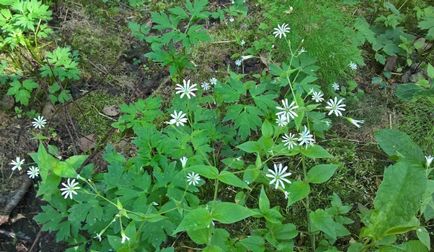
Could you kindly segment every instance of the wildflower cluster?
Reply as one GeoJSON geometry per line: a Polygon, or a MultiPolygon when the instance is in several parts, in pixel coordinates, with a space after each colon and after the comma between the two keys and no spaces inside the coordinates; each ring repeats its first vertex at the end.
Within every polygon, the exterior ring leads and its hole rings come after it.
{"type": "MultiPolygon", "coordinates": [[[[41,143],[37,152],[30,155],[39,168],[31,167],[27,173],[32,177],[41,176],[40,196],[49,203],[35,219],[50,231],[58,231],[57,238],[75,246],[80,250],[104,251],[111,249],[118,251],[130,251],[136,248],[148,251],[173,251],[174,237],[182,233],[194,244],[205,251],[294,251],[299,230],[312,241],[312,252],[318,244],[331,249],[337,239],[349,235],[346,225],[353,223],[346,215],[349,210],[335,193],[331,197],[331,208],[311,210],[311,186],[328,182],[341,166],[321,143],[332,126],[332,120],[345,119],[359,129],[364,121],[346,117],[347,107],[344,98],[335,93],[342,87],[335,82],[329,92],[323,92],[316,82],[316,67],[301,44],[297,46],[289,41],[290,26],[284,22],[269,32],[270,39],[288,42],[276,44],[285,46],[289,56],[282,62],[269,63],[268,70],[260,74],[247,75],[239,73],[240,69],[232,65],[227,74],[200,81],[191,76],[184,76],[181,65],[173,66],[176,62],[166,62],[160,54],[172,49],[164,44],[163,35],[146,41],[155,43],[149,56],[173,70],[174,83],[173,96],[163,104],[157,95],[122,107],[123,114],[112,127],[132,135],[133,155],[127,156],[118,152],[110,144],[105,148],[103,156],[108,166],[103,171],[87,163],[88,157],[83,155],[72,156],[64,161],[59,160],[41,143]],[[307,227],[297,227],[286,218],[287,211],[282,210],[300,202],[306,211],[307,227]],[[249,223],[254,217],[260,225],[248,231],[247,236],[234,237],[224,229],[225,225],[249,223]],[[285,204],[270,202],[268,195],[273,195],[285,204]],[[61,227],[68,227],[66,231],[59,231],[61,227]]],[[[196,32],[202,34],[202,26],[193,23],[212,15],[205,10],[207,1],[198,0],[193,3],[187,0],[185,8],[169,8],[170,15],[154,12],[152,19],[158,31],[170,30],[176,36],[193,38],[196,32]]],[[[396,141],[391,146],[384,144],[395,132],[382,132],[376,138],[388,155],[399,153],[399,161],[391,170],[392,176],[396,169],[411,169],[402,163],[416,161],[420,167],[423,160],[428,169],[434,158],[400,148],[396,141]]],[[[364,238],[382,240],[395,227],[377,213],[382,204],[375,204],[372,214],[366,217],[366,230],[360,235],[364,238]]],[[[379,189],[383,194],[394,193],[390,174],[386,174],[384,183],[389,183],[379,189]]],[[[48,122],[39,116],[33,123],[35,129],[42,129],[48,122]]],[[[25,160],[18,158],[11,163],[14,170],[21,170],[25,160]]],[[[414,177],[427,184],[423,170],[414,177]]],[[[413,203],[419,207],[421,201],[417,196],[425,191],[419,190],[413,203]]],[[[242,56],[235,64],[240,67],[249,56],[242,56]]],[[[384,203],[385,212],[391,211],[391,207],[384,203]]],[[[357,65],[351,62],[350,67],[356,71],[357,65]]]]}

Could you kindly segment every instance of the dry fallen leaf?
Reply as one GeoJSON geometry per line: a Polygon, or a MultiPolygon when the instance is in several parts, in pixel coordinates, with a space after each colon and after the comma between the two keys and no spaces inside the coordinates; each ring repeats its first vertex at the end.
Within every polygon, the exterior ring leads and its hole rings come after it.
{"type": "Polygon", "coordinates": [[[79,147],[81,151],[85,152],[90,150],[94,148],[95,146],[95,135],[93,134],[82,137],[82,138],[79,139],[78,144],[79,147]]]}
{"type": "Polygon", "coordinates": [[[114,117],[118,115],[119,115],[120,112],[118,107],[116,105],[112,105],[110,106],[105,106],[102,111],[105,115],[109,116],[114,117]]]}

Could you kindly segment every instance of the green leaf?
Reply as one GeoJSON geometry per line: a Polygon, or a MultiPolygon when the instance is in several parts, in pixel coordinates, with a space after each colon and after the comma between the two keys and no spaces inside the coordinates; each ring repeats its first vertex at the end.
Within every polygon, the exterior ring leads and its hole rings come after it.
{"type": "Polygon", "coordinates": [[[246,189],[248,189],[249,188],[247,184],[235,175],[232,173],[228,171],[222,171],[218,176],[218,180],[226,184],[241,188],[246,189]]]}
{"type": "Polygon", "coordinates": [[[237,148],[238,148],[248,153],[259,153],[261,151],[261,147],[258,142],[254,141],[249,141],[237,146],[237,148]]]}
{"type": "Polygon", "coordinates": [[[312,145],[314,146],[310,146],[307,148],[301,148],[300,151],[304,156],[311,158],[329,158],[333,157],[330,153],[321,146],[319,145],[312,145]]]}
{"type": "Polygon", "coordinates": [[[335,226],[335,222],[330,214],[323,210],[324,209],[319,209],[309,214],[309,218],[311,222],[312,226],[312,230],[313,232],[317,231],[321,231],[330,236],[334,241],[337,237],[335,226]]]}
{"type": "Polygon", "coordinates": [[[317,184],[323,183],[329,180],[333,175],[338,167],[338,165],[332,164],[321,164],[313,167],[308,171],[307,176],[307,182],[317,184]]]}
{"type": "Polygon", "coordinates": [[[261,131],[263,136],[266,137],[272,137],[273,135],[273,125],[267,120],[266,119],[262,125],[261,131]]]}
{"type": "Polygon", "coordinates": [[[30,79],[28,79],[23,81],[23,87],[29,91],[31,92],[34,89],[38,88],[39,86],[37,83],[30,79]]]}
{"type": "Polygon", "coordinates": [[[400,131],[392,129],[385,129],[375,132],[375,138],[380,146],[387,155],[392,156],[397,156],[401,158],[404,158],[421,162],[424,162],[425,160],[423,152],[418,145],[414,143],[408,135],[400,131]]]}
{"type": "Polygon", "coordinates": [[[210,226],[212,219],[211,215],[207,209],[202,207],[200,207],[195,209],[188,212],[188,213],[184,215],[184,217],[179,225],[173,233],[174,234],[184,231],[191,231],[203,229],[207,228],[210,226]]]}
{"type": "Polygon", "coordinates": [[[426,229],[425,227],[419,227],[416,231],[417,236],[420,241],[429,249],[431,249],[430,241],[430,237],[429,233],[426,229]]]}
{"type": "Polygon", "coordinates": [[[249,251],[258,252],[265,251],[265,243],[264,238],[263,238],[260,236],[250,236],[246,238],[239,241],[239,243],[249,251]]]}
{"type": "Polygon", "coordinates": [[[211,231],[211,225],[210,227],[202,229],[192,230],[187,230],[187,233],[190,238],[197,244],[206,244],[209,240],[210,235],[211,231]]]}
{"type": "Polygon", "coordinates": [[[291,183],[286,190],[288,193],[288,207],[296,202],[301,200],[308,196],[308,195],[310,192],[310,188],[309,184],[302,181],[296,181],[292,183],[291,183]]]}
{"type": "Polygon", "coordinates": [[[430,64],[428,64],[427,71],[428,76],[429,78],[434,79],[434,67],[430,64]]]}
{"type": "Polygon", "coordinates": [[[219,172],[217,168],[212,166],[206,165],[196,165],[188,167],[185,170],[188,172],[192,171],[199,174],[200,175],[209,179],[214,179],[218,178],[219,172]]]}
{"type": "Polygon", "coordinates": [[[228,202],[211,202],[212,211],[212,219],[224,224],[229,224],[237,222],[247,218],[255,214],[255,211],[251,210],[250,209],[240,205],[234,203],[228,202]]]}
{"type": "Polygon", "coordinates": [[[374,203],[374,209],[368,219],[367,227],[362,230],[362,235],[370,237],[376,240],[380,240],[389,235],[403,233],[413,229],[419,224],[415,216],[420,208],[427,181],[425,170],[418,165],[401,161],[389,167],[385,171],[383,180],[377,192],[374,203]]]}
{"type": "Polygon", "coordinates": [[[262,187],[260,192],[259,203],[259,209],[263,212],[270,209],[270,202],[267,196],[263,187],[262,187]]]}

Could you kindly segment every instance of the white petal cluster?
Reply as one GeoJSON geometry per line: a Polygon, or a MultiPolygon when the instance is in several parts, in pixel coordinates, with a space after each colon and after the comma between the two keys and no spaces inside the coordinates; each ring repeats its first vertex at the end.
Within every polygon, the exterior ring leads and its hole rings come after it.
{"type": "Polygon", "coordinates": [[[427,156],[425,156],[426,162],[426,167],[428,168],[430,167],[432,162],[433,162],[434,158],[433,156],[429,155],[427,156]]]}
{"type": "Polygon", "coordinates": [[[23,163],[24,165],[25,159],[21,159],[20,157],[16,157],[16,159],[11,161],[10,165],[12,165],[12,171],[19,170],[17,171],[21,171],[22,167],[23,163]]]}
{"type": "Polygon", "coordinates": [[[77,186],[80,184],[74,179],[72,179],[68,178],[66,183],[62,183],[62,187],[63,186],[60,190],[61,191],[61,195],[66,199],[69,197],[71,200],[75,194],[76,196],[77,194],[77,190],[81,188],[77,186]]]}
{"type": "Polygon", "coordinates": [[[334,82],[332,85],[333,90],[335,91],[339,91],[340,89],[340,85],[338,83],[334,82]]]}
{"type": "Polygon", "coordinates": [[[286,166],[284,166],[280,163],[276,164],[274,164],[274,169],[268,169],[268,174],[267,172],[266,176],[272,179],[271,180],[269,183],[270,185],[274,184],[275,185],[275,189],[279,188],[279,185],[283,190],[285,187],[285,182],[289,184],[292,182],[285,178],[289,176],[293,173],[289,172],[286,172],[288,167],[286,166]]]}
{"type": "Polygon", "coordinates": [[[171,114],[172,119],[167,122],[165,122],[166,124],[175,125],[178,127],[180,126],[184,126],[187,121],[186,114],[181,111],[177,112],[175,109],[174,113],[171,114]]]}
{"type": "Polygon", "coordinates": [[[290,28],[288,24],[284,23],[281,25],[279,25],[275,28],[273,33],[275,37],[279,37],[280,40],[283,36],[284,37],[286,38],[286,34],[290,32],[290,28]]]}
{"type": "Polygon", "coordinates": [[[312,94],[312,100],[313,100],[318,103],[322,102],[323,101],[324,101],[323,95],[324,95],[321,91],[315,92],[317,91],[313,91],[312,94]]]}
{"type": "Polygon", "coordinates": [[[198,185],[201,179],[199,175],[197,173],[193,172],[187,174],[187,179],[188,185],[192,185],[194,186],[198,185]]]}
{"type": "Polygon", "coordinates": [[[176,89],[175,87],[176,93],[176,94],[180,94],[180,98],[182,98],[186,95],[188,99],[191,99],[191,97],[195,97],[196,96],[194,92],[197,91],[196,84],[189,84],[192,82],[189,80],[183,80],[183,85],[180,84],[176,84],[176,89]]]}
{"type": "Polygon", "coordinates": [[[284,99],[280,102],[282,102],[282,106],[275,107],[280,111],[275,114],[278,116],[285,116],[285,117],[289,122],[289,119],[293,119],[298,116],[297,115],[296,111],[295,111],[298,107],[295,103],[294,101],[289,104],[288,99],[284,99]]]}
{"type": "Polygon", "coordinates": [[[315,142],[315,140],[309,130],[305,125],[304,128],[303,132],[299,133],[299,139],[298,137],[299,145],[303,146],[303,145],[307,148],[309,146],[314,144],[315,142]]]}
{"type": "Polygon", "coordinates": [[[27,172],[28,177],[32,179],[34,179],[38,177],[39,175],[39,168],[34,166],[31,166],[27,172]]]}
{"type": "Polygon", "coordinates": [[[334,114],[336,116],[342,116],[342,112],[346,111],[345,110],[346,105],[343,102],[344,99],[337,100],[339,99],[336,97],[333,99],[329,99],[331,100],[327,101],[327,105],[325,108],[330,111],[329,112],[328,115],[334,114]]]}
{"type": "Polygon", "coordinates": [[[284,145],[288,147],[288,149],[292,149],[296,146],[298,145],[297,140],[298,140],[295,135],[295,134],[290,133],[288,134],[284,134],[282,137],[282,141],[284,145]]]}
{"type": "Polygon", "coordinates": [[[34,118],[32,122],[33,127],[36,129],[40,129],[44,128],[47,123],[46,119],[42,116],[37,116],[39,117],[34,118]]]}
{"type": "Polygon", "coordinates": [[[180,158],[180,160],[182,168],[185,168],[188,160],[188,158],[184,156],[180,158]]]}

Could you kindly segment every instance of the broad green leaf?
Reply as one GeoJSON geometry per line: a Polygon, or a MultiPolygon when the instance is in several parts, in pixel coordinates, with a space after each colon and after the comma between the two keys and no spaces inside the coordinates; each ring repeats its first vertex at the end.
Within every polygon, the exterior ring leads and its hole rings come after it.
{"type": "Polygon", "coordinates": [[[249,251],[258,252],[265,251],[265,243],[264,238],[263,238],[260,236],[250,236],[248,237],[243,239],[238,242],[249,251]]]}
{"type": "Polygon", "coordinates": [[[212,229],[211,226],[206,228],[194,230],[187,230],[187,233],[190,238],[197,244],[206,244],[208,241],[210,236],[211,230],[212,229]]]}
{"type": "Polygon", "coordinates": [[[384,129],[376,132],[375,137],[378,143],[385,153],[390,156],[398,156],[398,157],[417,161],[422,162],[425,160],[423,152],[419,147],[419,146],[414,143],[409,136],[402,132],[394,129],[384,129]]]}
{"type": "Polygon", "coordinates": [[[321,146],[319,145],[315,145],[305,148],[301,148],[300,151],[304,156],[311,158],[329,158],[333,157],[330,153],[321,146]]]}
{"type": "Polygon", "coordinates": [[[313,167],[308,171],[306,180],[310,183],[318,184],[323,183],[329,180],[333,175],[338,167],[338,165],[332,164],[321,164],[313,167]]]}
{"type": "Polygon", "coordinates": [[[215,179],[218,177],[219,173],[217,168],[212,166],[206,165],[196,165],[188,167],[185,170],[188,172],[192,171],[199,174],[200,175],[209,179],[215,179]]]}
{"type": "Polygon", "coordinates": [[[174,232],[174,234],[184,231],[191,231],[203,229],[207,228],[210,226],[212,219],[211,215],[207,209],[202,207],[200,207],[185,213],[184,217],[179,225],[174,232]]]}
{"type": "Polygon", "coordinates": [[[244,172],[243,176],[243,180],[248,184],[250,184],[254,182],[259,176],[261,172],[261,171],[260,167],[255,166],[251,165],[253,166],[249,166],[244,172]]]}
{"type": "Polygon", "coordinates": [[[238,148],[248,153],[259,153],[261,151],[261,147],[258,142],[253,141],[249,141],[237,146],[237,148],[238,148]]]}
{"type": "Polygon", "coordinates": [[[218,176],[218,180],[226,184],[245,189],[247,189],[249,188],[247,184],[235,175],[232,173],[228,171],[222,171],[218,176]]]}
{"type": "Polygon", "coordinates": [[[288,207],[296,202],[301,200],[308,196],[308,195],[310,192],[310,188],[309,184],[302,181],[295,181],[288,186],[287,189],[285,189],[288,193],[288,207]]]}
{"type": "Polygon", "coordinates": [[[322,209],[319,209],[309,214],[309,218],[312,226],[312,230],[313,232],[317,231],[321,231],[330,236],[334,241],[337,237],[335,226],[335,222],[330,214],[322,209]]]}
{"type": "Polygon", "coordinates": [[[224,224],[229,224],[237,222],[247,218],[255,214],[255,211],[252,210],[246,207],[234,203],[228,202],[211,202],[212,212],[211,210],[212,215],[212,219],[224,224]]]}
{"type": "Polygon", "coordinates": [[[273,135],[273,125],[267,120],[266,119],[262,125],[261,132],[264,137],[272,137],[273,135]]]}
{"type": "Polygon", "coordinates": [[[431,249],[430,241],[430,237],[429,233],[426,229],[425,227],[419,227],[416,231],[417,236],[420,242],[421,242],[429,249],[431,249]]]}
{"type": "Polygon", "coordinates": [[[374,209],[368,220],[367,227],[362,230],[362,236],[367,237],[371,237],[377,241],[391,234],[397,234],[401,232],[406,232],[414,228],[417,223],[415,220],[415,216],[421,206],[422,198],[426,188],[427,180],[425,171],[422,167],[406,162],[401,161],[387,168],[384,174],[383,180],[377,192],[374,204],[374,209]]]}

